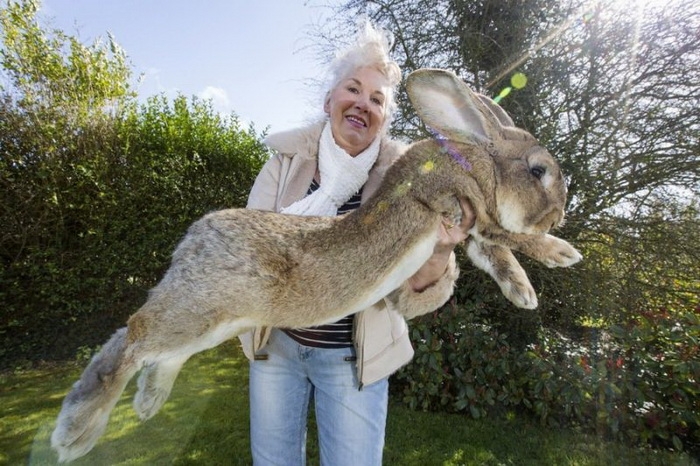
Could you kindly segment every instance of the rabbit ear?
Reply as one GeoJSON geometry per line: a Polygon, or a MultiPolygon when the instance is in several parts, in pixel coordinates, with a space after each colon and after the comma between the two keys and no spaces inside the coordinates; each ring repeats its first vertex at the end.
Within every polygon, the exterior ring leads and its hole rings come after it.
{"type": "MultiPolygon", "coordinates": [[[[439,132],[447,138],[457,141],[482,143],[498,139],[503,125],[498,117],[487,106],[482,100],[485,96],[480,96],[473,92],[466,84],[453,73],[445,70],[435,69],[420,69],[413,72],[407,77],[406,86],[409,98],[419,116],[426,124],[439,132]]],[[[508,121],[512,122],[509,117],[505,115],[508,121]]],[[[500,108],[496,110],[504,113],[500,108]]]]}
{"type": "Polygon", "coordinates": [[[516,127],[513,121],[503,108],[492,99],[486,95],[480,94],[476,94],[482,103],[486,105],[488,108],[504,127],[516,127]]]}

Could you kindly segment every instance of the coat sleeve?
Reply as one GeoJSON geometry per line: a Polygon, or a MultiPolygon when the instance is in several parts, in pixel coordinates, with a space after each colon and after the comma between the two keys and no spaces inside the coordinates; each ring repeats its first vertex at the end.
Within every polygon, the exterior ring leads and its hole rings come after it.
{"type": "Polygon", "coordinates": [[[455,283],[459,275],[459,269],[456,263],[456,257],[453,251],[449,260],[447,269],[441,278],[435,283],[423,291],[417,292],[412,289],[408,282],[404,282],[400,287],[385,298],[388,305],[394,309],[405,318],[409,319],[432,312],[446,303],[453,294],[455,283]]]}
{"type": "Polygon", "coordinates": [[[276,211],[278,194],[283,155],[275,154],[267,161],[256,178],[248,198],[248,202],[246,208],[250,209],[270,211],[276,211]]]}

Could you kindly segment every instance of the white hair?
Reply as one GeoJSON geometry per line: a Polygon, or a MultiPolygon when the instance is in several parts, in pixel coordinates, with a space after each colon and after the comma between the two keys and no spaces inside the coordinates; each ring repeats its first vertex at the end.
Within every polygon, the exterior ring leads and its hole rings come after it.
{"type": "Polygon", "coordinates": [[[358,31],[355,43],[337,53],[330,65],[326,96],[341,83],[360,68],[369,67],[374,68],[387,78],[389,91],[385,101],[385,120],[384,129],[388,128],[397,106],[395,98],[396,89],[401,80],[401,71],[397,63],[390,58],[389,54],[393,41],[393,35],[388,31],[375,28],[367,19],[359,23],[358,31]]]}

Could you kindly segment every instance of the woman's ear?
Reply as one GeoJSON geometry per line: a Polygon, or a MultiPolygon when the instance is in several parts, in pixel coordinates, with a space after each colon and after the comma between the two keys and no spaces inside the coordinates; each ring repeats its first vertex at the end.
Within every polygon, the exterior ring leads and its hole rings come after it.
{"type": "Polygon", "coordinates": [[[327,92],[326,96],[325,96],[323,109],[326,114],[330,114],[330,92],[327,92]]]}

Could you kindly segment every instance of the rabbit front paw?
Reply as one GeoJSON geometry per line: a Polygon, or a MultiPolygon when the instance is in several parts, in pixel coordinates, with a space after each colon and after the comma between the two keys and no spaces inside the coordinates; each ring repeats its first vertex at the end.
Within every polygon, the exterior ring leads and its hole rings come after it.
{"type": "Polygon", "coordinates": [[[518,307],[526,309],[533,309],[537,307],[538,303],[537,297],[526,273],[509,248],[494,244],[488,244],[473,238],[467,244],[467,254],[475,265],[488,273],[496,281],[505,297],[518,307]]]}
{"type": "Polygon", "coordinates": [[[568,267],[579,262],[584,257],[573,246],[564,240],[547,234],[543,236],[538,248],[539,252],[535,258],[550,268],[557,267],[568,267]]]}
{"type": "Polygon", "coordinates": [[[520,267],[520,270],[515,270],[507,280],[497,280],[500,288],[505,297],[517,307],[525,309],[535,309],[538,305],[538,301],[536,293],[524,271],[520,267]]]}

